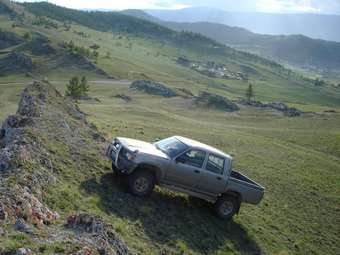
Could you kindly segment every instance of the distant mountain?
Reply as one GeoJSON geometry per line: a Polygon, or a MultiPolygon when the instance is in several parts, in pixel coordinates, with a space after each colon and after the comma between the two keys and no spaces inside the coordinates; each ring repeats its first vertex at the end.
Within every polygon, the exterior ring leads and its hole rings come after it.
{"type": "Polygon", "coordinates": [[[258,54],[265,57],[272,59],[281,63],[287,64],[306,69],[317,71],[328,69],[331,70],[340,70],[340,43],[314,39],[301,35],[277,36],[256,34],[242,28],[234,27],[213,23],[202,22],[196,23],[181,23],[167,22],[162,24],[172,29],[179,31],[183,30],[198,33],[235,48],[258,54]]]}
{"type": "Polygon", "coordinates": [[[340,42],[340,16],[338,15],[301,14],[284,14],[262,13],[250,13],[232,12],[211,8],[199,8],[188,8],[177,10],[146,10],[147,13],[157,18],[168,21],[181,22],[208,22],[224,24],[231,26],[243,27],[253,32],[262,34],[283,35],[301,34],[313,38],[340,42]]]}
{"type": "Polygon", "coordinates": [[[209,37],[219,42],[235,48],[257,54],[284,64],[288,64],[300,68],[321,72],[335,70],[339,72],[340,68],[340,43],[314,39],[301,35],[291,35],[287,36],[283,35],[278,36],[257,34],[245,29],[238,27],[232,27],[221,24],[205,22],[188,23],[170,22],[162,21],[140,10],[129,10],[124,13],[129,15],[155,21],[162,25],[177,31],[189,31],[209,37]]]}
{"type": "Polygon", "coordinates": [[[124,10],[120,11],[120,13],[131,16],[142,19],[147,20],[153,22],[161,22],[161,19],[159,19],[151,15],[144,11],[137,9],[126,9],[128,10],[124,10]]]}

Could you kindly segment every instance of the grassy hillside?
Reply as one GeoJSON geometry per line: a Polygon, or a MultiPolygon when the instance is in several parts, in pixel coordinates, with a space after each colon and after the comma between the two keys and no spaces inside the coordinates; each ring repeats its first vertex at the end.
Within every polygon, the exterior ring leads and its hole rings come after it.
{"type": "MultiPolygon", "coordinates": [[[[40,176],[48,154],[54,169],[46,174],[52,181],[36,194],[44,205],[60,214],[60,219],[50,225],[39,228],[32,225],[35,236],[15,231],[12,219],[0,224],[7,234],[0,237],[0,252],[13,252],[24,245],[38,254],[64,253],[71,254],[82,248],[80,244],[74,244],[74,232],[64,227],[69,216],[82,212],[97,216],[112,226],[114,232],[125,241],[130,249],[141,254],[338,254],[340,241],[338,237],[340,165],[340,90],[332,86],[316,86],[311,82],[273,62],[248,54],[225,48],[205,38],[202,43],[195,41],[197,47],[192,47],[191,39],[173,31],[175,37],[181,38],[181,45],[161,33],[140,33],[107,25],[100,17],[101,13],[92,14],[47,5],[57,10],[39,14],[46,17],[42,23],[37,23],[37,17],[21,6],[16,6],[16,15],[23,16],[23,23],[6,15],[0,15],[0,29],[10,31],[24,39],[27,32],[32,36],[20,44],[1,50],[0,59],[12,51],[22,53],[32,58],[34,67],[30,73],[14,72],[0,76],[0,120],[4,120],[8,114],[15,113],[22,89],[34,79],[46,79],[63,94],[69,77],[86,75],[90,84],[89,100],[78,100],[78,107],[86,113],[86,121],[76,119],[66,110],[69,104],[50,86],[42,117],[34,119],[24,130],[26,144],[37,144],[32,151],[33,162],[20,158],[21,171],[11,177],[14,183],[22,185],[35,180],[25,173],[40,176]],[[103,156],[106,143],[115,136],[125,136],[149,141],[176,134],[186,136],[205,142],[233,155],[236,168],[266,187],[265,197],[259,206],[243,205],[239,214],[231,223],[217,220],[205,203],[191,200],[186,196],[158,188],[149,199],[139,199],[128,194],[111,173],[110,164],[103,156]],[[249,83],[253,84],[257,100],[265,102],[281,101],[306,112],[300,117],[290,118],[273,109],[263,109],[240,105],[240,111],[233,112],[197,107],[191,94],[197,96],[202,90],[233,99],[243,98],[249,83]],[[212,61],[222,64],[230,71],[247,73],[249,81],[209,77],[177,62],[178,58],[184,56],[198,64],[212,61]],[[60,46],[64,42],[70,42],[86,48],[98,44],[99,57],[90,61],[116,80],[85,69],[68,56],[68,50],[60,46]],[[146,79],[162,82],[182,96],[166,98],[130,89],[131,82],[137,79],[146,79]],[[37,54],[31,45],[37,34],[46,37],[56,52],[51,54],[37,54]],[[99,25],[87,24],[82,20],[89,16],[99,20],[99,25]],[[103,134],[107,141],[94,140],[98,133],[103,134]],[[127,95],[131,100],[127,101],[116,95],[127,95]],[[191,92],[184,97],[181,93],[184,89],[191,92]],[[45,153],[37,154],[36,147],[45,153]],[[107,27],[100,28],[104,22],[107,27]]],[[[29,4],[28,9],[43,11],[40,5],[29,4]]],[[[81,231],[81,243],[89,236],[81,231]]],[[[158,30],[159,25],[147,23],[146,27],[155,26],[158,30]]]]}

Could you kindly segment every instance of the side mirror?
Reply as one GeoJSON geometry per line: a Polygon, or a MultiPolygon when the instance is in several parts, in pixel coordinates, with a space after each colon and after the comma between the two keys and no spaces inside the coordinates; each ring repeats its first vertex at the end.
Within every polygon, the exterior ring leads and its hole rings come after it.
{"type": "Polygon", "coordinates": [[[155,143],[161,140],[160,138],[157,138],[153,140],[152,139],[151,143],[155,143]]]}
{"type": "Polygon", "coordinates": [[[182,157],[177,157],[175,160],[176,163],[185,163],[185,159],[182,157]]]}

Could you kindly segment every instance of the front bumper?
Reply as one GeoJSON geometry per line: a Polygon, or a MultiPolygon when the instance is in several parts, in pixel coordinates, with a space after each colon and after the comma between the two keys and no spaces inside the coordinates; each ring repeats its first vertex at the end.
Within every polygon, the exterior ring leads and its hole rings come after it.
{"type": "Polygon", "coordinates": [[[123,147],[119,142],[115,141],[108,146],[106,154],[108,158],[112,160],[112,168],[114,172],[118,171],[122,173],[129,173],[133,171],[136,166],[136,163],[127,159],[123,154],[124,147],[123,147]]]}
{"type": "Polygon", "coordinates": [[[111,143],[108,147],[106,152],[106,156],[116,165],[116,164],[118,157],[120,149],[120,147],[118,147],[111,143]]]}

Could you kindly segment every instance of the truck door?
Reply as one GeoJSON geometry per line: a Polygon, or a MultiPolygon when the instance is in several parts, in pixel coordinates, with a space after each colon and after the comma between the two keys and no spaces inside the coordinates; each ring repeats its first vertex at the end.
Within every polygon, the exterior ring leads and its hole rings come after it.
{"type": "Polygon", "coordinates": [[[220,156],[210,153],[208,156],[207,162],[201,172],[197,187],[200,191],[211,194],[219,194],[225,190],[227,183],[228,175],[224,172],[226,168],[226,163],[227,165],[226,159],[220,156]]]}
{"type": "Polygon", "coordinates": [[[167,183],[176,185],[180,186],[184,188],[188,188],[192,189],[196,187],[202,171],[202,167],[204,163],[206,156],[206,152],[199,150],[195,149],[191,149],[171,161],[170,165],[166,173],[165,180],[167,183]]]}

